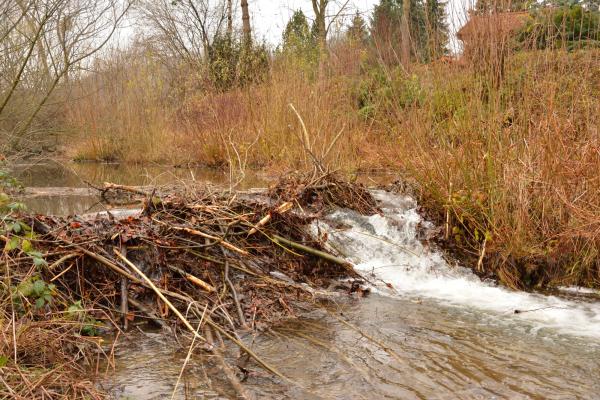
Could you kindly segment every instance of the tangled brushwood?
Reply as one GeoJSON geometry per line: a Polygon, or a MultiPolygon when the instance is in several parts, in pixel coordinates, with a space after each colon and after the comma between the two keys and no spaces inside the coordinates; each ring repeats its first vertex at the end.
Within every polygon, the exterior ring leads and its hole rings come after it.
{"type": "Polygon", "coordinates": [[[317,212],[333,207],[348,208],[365,215],[372,215],[381,212],[376,201],[362,185],[353,184],[341,179],[334,174],[311,175],[304,173],[296,172],[283,177],[269,192],[271,197],[281,200],[293,202],[302,208],[317,212]]]}
{"type": "MultiPolygon", "coordinates": [[[[26,214],[12,214],[8,223],[14,224],[0,238],[5,243],[1,261],[5,269],[0,320],[0,363],[2,367],[0,397],[28,398],[99,398],[103,396],[85,376],[103,351],[97,336],[106,330],[122,332],[141,321],[158,324],[167,330],[183,333],[202,343],[205,350],[220,353],[213,340],[221,338],[231,341],[257,365],[284,379],[278,371],[246,347],[242,339],[243,333],[263,329],[284,318],[294,317],[312,303],[320,301],[332,292],[326,289],[341,277],[359,278],[349,263],[323,250],[319,242],[309,236],[304,228],[330,203],[376,213],[376,203],[366,190],[328,175],[310,182],[297,180],[296,188],[287,180],[273,191],[285,195],[217,193],[207,188],[188,188],[175,194],[138,191],[143,197],[142,209],[119,218],[115,213],[91,218],[77,217],[64,218],[26,214]]],[[[223,363],[228,379],[243,398],[243,388],[229,368],[223,363]]],[[[106,189],[132,192],[130,188],[107,185],[106,189]]]]}

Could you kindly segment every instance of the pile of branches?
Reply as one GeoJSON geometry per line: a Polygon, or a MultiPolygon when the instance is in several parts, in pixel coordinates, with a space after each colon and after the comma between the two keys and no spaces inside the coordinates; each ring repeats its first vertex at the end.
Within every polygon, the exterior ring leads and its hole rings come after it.
{"type": "MultiPolygon", "coordinates": [[[[220,339],[229,340],[239,347],[240,353],[253,360],[255,364],[284,379],[282,375],[245,345],[242,339],[246,333],[267,328],[281,319],[297,316],[308,305],[328,293],[327,288],[342,278],[360,278],[346,261],[324,251],[319,243],[309,236],[305,227],[316,217],[302,209],[309,205],[314,212],[319,204],[305,200],[318,195],[321,204],[338,204],[370,212],[376,211],[376,203],[366,190],[330,178],[316,182],[305,182],[293,192],[289,181],[285,185],[287,196],[280,188],[278,196],[267,201],[258,197],[194,190],[183,195],[146,194],[140,214],[122,219],[112,217],[89,219],[78,217],[63,218],[37,215],[21,215],[17,218],[32,229],[27,238],[13,231],[0,236],[6,244],[1,263],[6,266],[2,313],[3,325],[1,354],[6,356],[5,368],[12,368],[14,381],[4,381],[7,394],[19,393],[24,398],[44,397],[53,398],[52,393],[68,393],[68,397],[99,397],[92,386],[78,386],[69,381],[61,389],[51,373],[21,387],[22,365],[66,368],[65,355],[76,355],[83,361],[94,343],[55,346],[55,352],[62,355],[41,359],[30,352],[22,353],[21,334],[33,323],[51,324],[48,335],[63,328],[61,338],[74,343],[76,338],[96,335],[103,329],[125,331],[139,321],[150,321],[174,332],[184,333],[208,350],[219,354],[220,339]],[[35,252],[27,251],[25,244],[35,248],[35,252]]],[[[247,397],[232,368],[220,357],[224,372],[240,396],[247,397]]],[[[75,378],[82,363],[72,363],[75,378]]],[[[98,345],[93,351],[103,351],[98,345]]]]}
{"type": "Polygon", "coordinates": [[[382,212],[374,198],[363,185],[349,182],[332,173],[326,173],[319,175],[309,175],[305,173],[297,172],[288,175],[281,179],[269,192],[271,197],[281,200],[293,202],[300,207],[315,212],[327,211],[333,208],[348,208],[365,215],[372,215],[382,212]]]}

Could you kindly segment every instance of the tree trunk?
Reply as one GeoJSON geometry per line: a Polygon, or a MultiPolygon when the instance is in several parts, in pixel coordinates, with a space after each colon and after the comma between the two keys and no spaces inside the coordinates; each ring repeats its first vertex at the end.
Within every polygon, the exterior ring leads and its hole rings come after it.
{"type": "Polygon", "coordinates": [[[250,46],[252,41],[251,34],[250,18],[248,6],[248,0],[241,0],[242,18],[242,24],[243,34],[244,46],[250,46]]]}
{"type": "Polygon", "coordinates": [[[232,0],[227,0],[227,34],[230,40],[233,36],[233,11],[232,0]]]}
{"type": "Polygon", "coordinates": [[[406,70],[408,70],[410,66],[410,30],[409,26],[410,16],[410,0],[403,0],[401,24],[401,60],[403,65],[406,70]]]}
{"type": "Polygon", "coordinates": [[[318,43],[320,48],[324,49],[326,45],[326,36],[327,34],[326,29],[325,16],[328,0],[312,0],[312,4],[315,17],[315,23],[317,38],[318,43]]]}

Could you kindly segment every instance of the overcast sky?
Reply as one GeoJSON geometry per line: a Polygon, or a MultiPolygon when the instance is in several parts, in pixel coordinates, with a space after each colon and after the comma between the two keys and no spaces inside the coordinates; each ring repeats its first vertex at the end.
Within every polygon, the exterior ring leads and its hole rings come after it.
{"type": "MultiPolygon", "coordinates": [[[[308,18],[313,18],[313,12],[310,0],[249,0],[249,6],[251,14],[251,21],[255,34],[258,39],[264,39],[269,43],[275,45],[280,42],[283,30],[295,10],[302,9],[305,14],[308,18]]],[[[464,24],[465,19],[464,15],[465,5],[468,0],[448,0],[447,12],[449,25],[451,33],[451,41],[455,40],[453,33],[464,24]]],[[[381,0],[349,0],[347,14],[354,14],[357,10],[362,13],[368,22],[372,11],[374,7],[381,0]]],[[[347,0],[335,0],[328,10],[328,15],[335,15],[339,9],[340,5],[345,3],[347,0]]],[[[453,42],[450,47],[456,48],[456,44],[453,42]]]]}

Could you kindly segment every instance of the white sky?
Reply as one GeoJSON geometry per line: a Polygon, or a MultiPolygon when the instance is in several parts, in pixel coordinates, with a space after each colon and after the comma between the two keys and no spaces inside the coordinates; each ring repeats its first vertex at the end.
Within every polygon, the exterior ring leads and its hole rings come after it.
{"type": "MultiPolygon", "coordinates": [[[[310,0],[249,0],[249,6],[251,14],[251,20],[254,24],[254,28],[257,38],[263,38],[272,44],[277,44],[280,40],[285,27],[295,10],[302,9],[307,18],[312,19],[314,14],[310,0]]],[[[365,20],[368,20],[375,5],[380,0],[351,0],[348,4],[346,14],[353,14],[358,10],[364,14],[365,20]]],[[[341,0],[329,6],[328,11],[328,15],[335,15],[342,3],[341,0]]]]}

